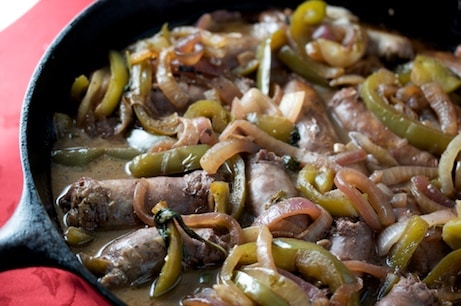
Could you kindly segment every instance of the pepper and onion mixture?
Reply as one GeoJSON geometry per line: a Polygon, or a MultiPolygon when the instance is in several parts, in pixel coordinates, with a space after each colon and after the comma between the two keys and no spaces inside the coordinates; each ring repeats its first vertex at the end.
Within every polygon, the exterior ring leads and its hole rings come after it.
{"type": "Polygon", "coordinates": [[[461,54],[458,49],[440,50],[402,35],[364,24],[349,10],[318,0],[309,0],[292,9],[271,9],[257,13],[218,11],[204,14],[192,25],[162,26],[154,35],[139,40],[121,50],[109,50],[107,65],[77,77],[70,90],[71,113],[55,113],[56,146],[52,153],[56,207],[61,214],[66,240],[84,265],[127,304],[238,305],[458,305],[461,300],[461,201],[461,170],[458,156],[461,149],[461,54]]]}

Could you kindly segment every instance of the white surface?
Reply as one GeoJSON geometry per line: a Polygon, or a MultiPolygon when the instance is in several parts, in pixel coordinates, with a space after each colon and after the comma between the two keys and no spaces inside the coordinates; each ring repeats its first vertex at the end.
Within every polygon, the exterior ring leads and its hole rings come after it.
{"type": "Polygon", "coordinates": [[[2,31],[15,21],[18,19],[40,1],[38,0],[0,0],[0,31],[2,31]]]}

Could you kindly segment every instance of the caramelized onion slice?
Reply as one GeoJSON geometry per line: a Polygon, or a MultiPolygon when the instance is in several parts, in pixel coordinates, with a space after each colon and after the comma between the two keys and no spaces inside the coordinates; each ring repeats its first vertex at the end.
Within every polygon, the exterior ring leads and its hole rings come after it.
{"type": "Polygon", "coordinates": [[[205,152],[205,153],[200,160],[200,164],[203,170],[207,171],[207,173],[212,174],[216,173],[221,165],[223,165],[228,159],[237,154],[244,152],[252,153],[256,153],[259,148],[257,145],[248,138],[231,138],[226,140],[218,142],[205,152]]]}

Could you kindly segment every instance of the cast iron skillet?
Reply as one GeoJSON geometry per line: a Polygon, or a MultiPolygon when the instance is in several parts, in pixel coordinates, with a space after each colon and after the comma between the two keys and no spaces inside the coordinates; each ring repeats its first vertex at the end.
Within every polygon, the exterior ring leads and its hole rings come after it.
{"type": "MultiPolygon", "coordinates": [[[[171,25],[193,21],[204,12],[219,9],[257,10],[273,6],[294,8],[302,0],[248,0],[244,1],[230,0],[100,0],[94,3],[67,25],[50,46],[39,63],[32,77],[26,93],[22,110],[20,134],[20,144],[24,177],[23,193],[17,209],[10,220],[0,231],[0,271],[31,266],[45,266],[61,268],[74,273],[86,280],[113,304],[124,304],[99,284],[96,279],[77,259],[66,244],[56,218],[50,184],[50,151],[55,139],[53,132],[52,117],[55,111],[66,112],[70,87],[74,78],[83,73],[88,73],[106,63],[108,49],[120,49],[140,37],[154,33],[166,21],[171,25]]],[[[379,25],[385,24],[388,28],[435,43],[438,47],[453,49],[460,42],[461,22],[456,0],[446,0],[409,7],[405,1],[371,1],[355,0],[335,1],[331,0],[330,4],[346,6],[364,21],[379,25]]]]}

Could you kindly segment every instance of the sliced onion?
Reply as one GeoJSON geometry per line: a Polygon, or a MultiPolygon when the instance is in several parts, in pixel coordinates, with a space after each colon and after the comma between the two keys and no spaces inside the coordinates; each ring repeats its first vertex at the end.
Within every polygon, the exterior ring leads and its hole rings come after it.
{"type": "Polygon", "coordinates": [[[454,207],[455,203],[450,200],[446,198],[441,194],[437,194],[436,190],[431,191],[430,187],[430,183],[427,177],[421,176],[413,176],[411,180],[410,190],[415,198],[418,205],[422,211],[426,213],[444,209],[448,207],[454,207]],[[434,200],[438,198],[439,201],[434,200]]]}
{"type": "Polygon", "coordinates": [[[429,227],[440,225],[442,225],[453,219],[458,217],[457,213],[454,210],[450,209],[443,209],[441,210],[436,211],[427,214],[421,215],[421,218],[425,220],[429,225],[429,227]]]}
{"type": "Polygon", "coordinates": [[[452,174],[452,170],[454,166],[455,161],[458,154],[461,150],[461,134],[457,134],[450,142],[445,150],[440,157],[438,169],[439,171],[439,179],[441,187],[441,190],[447,197],[451,197],[454,193],[454,184],[452,174]]]}
{"type": "Polygon", "coordinates": [[[342,261],[347,268],[352,272],[366,273],[375,277],[379,279],[384,279],[389,271],[388,270],[385,266],[381,266],[368,263],[363,261],[357,260],[344,260],[346,261],[342,261]]]}
{"type": "Polygon", "coordinates": [[[332,159],[340,165],[343,166],[355,164],[362,161],[366,160],[367,156],[367,153],[362,149],[349,149],[351,150],[346,150],[336,154],[331,157],[332,159]]]}
{"type": "Polygon", "coordinates": [[[391,248],[400,238],[408,222],[408,217],[395,223],[387,227],[378,235],[377,240],[377,253],[379,256],[383,256],[387,254],[391,248]]]}
{"type": "Polygon", "coordinates": [[[283,115],[285,117],[292,122],[295,123],[302,109],[305,95],[305,91],[299,91],[293,92],[285,93],[282,98],[279,104],[279,108],[283,115]]]}
{"type": "Polygon", "coordinates": [[[218,141],[218,137],[216,133],[214,131],[212,127],[212,124],[210,119],[205,117],[197,117],[193,119],[193,121],[199,133],[200,143],[205,144],[209,144],[210,146],[216,144],[218,141]]]}
{"type": "Polygon", "coordinates": [[[239,99],[235,99],[232,103],[232,107],[231,114],[237,119],[243,119],[249,114],[254,113],[280,116],[282,113],[279,108],[272,100],[270,97],[262,93],[259,89],[255,88],[251,88],[239,99]]]}
{"type": "Polygon", "coordinates": [[[187,296],[181,301],[181,305],[184,306],[205,306],[209,305],[218,306],[229,306],[229,304],[219,298],[216,292],[211,288],[201,288],[198,292],[191,296],[187,296]]]}
{"type": "Polygon", "coordinates": [[[196,125],[194,123],[193,119],[186,118],[180,117],[180,128],[178,129],[178,133],[177,135],[178,139],[173,146],[174,148],[176,147],[180,147],[190,145],[194,145],[198,144],[200,139],[200,135],[196,125]]]}
{"type": "Polygon", "coordinates": [[[257,145],[248,138],[231,138],[226,140],[218,142],[205,152],[205,153],[200,160],[200,164],[203,170],[210,174],[213,174],[217,172],[220,166],[224,164],[227,160],[236,154],[244,152],[252,153],[256,153],[259,149],[257,145]]]}
{"type": "MultiPolygon", "coordinates": [[[[216,34],[206,30],[191,26],[178,26],[171,30],[171,34],[175,37],[183,37],[198,33],[200,34],[202,43],[207,46],[216,48],[220,48],[226,46],[229,42],[229,38],[233,36],[230,34],[226,34],[222,33],[216,34]]],[[[240,35],[236,34],[234,35],[240,35]]]]}
{"type": "Polygon", "coordinates": [[[250,136],[256,144],[280,156],[284,156],[285,155],[294,157],[297,160],[302,163],[309,163],[320,166],[325,166],[331,169],[336,170],[341,169],[338,163],[323,154],[316,153],[295,147],[289,144],[274,138],[253,124],[245,120],[238,119],[233,121],[224,129],[219,138],[222,141],[236,135],[250,136]]]}
{"type": "Polygon", "coordinates": [[[174,50],[177,58],[182,64],[189,66],[193,66],[199,61],[202,56],[204,52],[204,48],[201,42],[201,36],[199,32],[197,32],[190,35],[180,39],[176,42],[174,50]]]}
{"type": "Polygon", "coordinates": [[[402,183],[407,181],[411,179],[411,177],[418,175],[422,175],[427,177],[430,179],[434,178],[438,176],[439,170],[437,167],[413,166],[396,166],[374,171],[370,177],[371,180],[376,182],[378,181],[386,185],[392,185],[402,183]]]}
{"type": "Polygon", "coordinates": [[[354,74],[345,74],[347,75],[340,76],[330,81],[329,84],[332,87],[336,87],[348,85],[350,86],[362,84],[364,80],[364,77],[360,75],[354,74]]]}
{"type": "Polygon", "coordinates": [[[208,213],[197,214],[183,215],[181,216],[185,224],[190,227],[212,227],[214,228],[225,227],[228,231],[230,235],[230,245],[232,246],[240,244],[242,241],[243,232],[241,227],[237,220],[236,220],[231,216],[224,213],[210,212],[208,213]]]}
{"type": "Polygon", "coordinates": [[[277,270],[272,253],[272,235],[267,226],[262,225],[264,226],[260,226],[260,230],[256,242],[256,247],[258,264],[265,268],[269,269],[275,272],[277,270]]]}
{"type": "Polygon", "coordinates": [[[231,251],[225,260],[221,267],[219,275],[219,283],[213,286],[213,287],[220,298],[232,305],[253,306],[254,304],[236,285],[232,280],[235,268],[236,268],[244,254],[244,249],[236,245],[231,251]]]}
{"type": "MultiPolygon", "coordinates": [[[[387,227],[378,235],[377,240],[377,253],[379,256],[383,256],[387,254],[391,248],[400,238],[408,222],[408,218],[405,218],[387,227]]],[[[419,216],[426,221],[430,227],[442,225],[455,218],[457,218],[457,215],[455,211],[451,209],[443,209],[419,216]]]]}
{"type": "Polygon", "coordinates": [[[347,67],[355,63],[362,57],[366,50],[366,40],[367,36],[360,26],[355,24],[348,24],[346,25],[334,25],[338,30],[342,31],[346,34],[342,43],[340,43],[327,39],[319,38],[309,44],[315,44],[313,48],[319,51],[324,61],[334,67],[347,67]]]}
{"type": "Polygon", "coordinates": [[[442,87],[438,82],[432,82],[421,85],[421,89],[423,92],[431,107],[437,115],[442,131],[447,134],[451,135],[455,135],[458,133],[457,114],[455,107],[449,96],[445,93],[442,87]]]}
{"type": "Polygon", "coordinates": [[[321,215],[313,221],[311,225],[306,229],[306,231],[296,236],[295,238],[302,239],[308,241],[314,242],[319,240],[323,234],[329,230],[333,221],[333,217],[331,215],[327,210],[320,206],[318,206],[321,210],[321,215]]]}
{"type": "Polygon", "coordinates": [[[314,220],[318,218],[321,214],[320,208],[312,202],[305,198],[299,197],[295,197],[276,203],[272,205],[254,220],[253,225],[264,225],[268,227],[271,231],[277,229],[281,221],[291,216],[304,215],[308,215],[314,220]]]}
{"type": "Polygon", "coordinates": [[[133,198],[133,208],[135,213],[138,218],[146,224],[150,226],[155,226],[153,215],[151,212],[146,211],[145,202],[145,196],[149,187],[149,184],[145,178],[141,178],[136,181],[133,198]]]}
{"type": "Polygon", "coordinates": [[[173,105],[179,109],[183,108],[187,104],[189,100],[189,96],[179,85],[173,75],[171,69],[171,58],[173,52],[171,48],[166,48],[161,51],[159,55],[157,68],[156,73],[156,79],[158,86],[164,94],[173,105]]]}
{"type": "Polygon", "coordinates": [[[393,158],[389,151],[378,145],[374,143],[366,136],[359,132],[351,131],[353,132],[349,132],[349,136],[354,143],[359,147],[363,149],[370,154],[371,154],[382,164],[389,166],[397,166],[398,162],[393,158]]]}
{"type": "Polygon", "coordinates": [[[307,306],[311,304],[309,300],[306,295],[305,291],[295,282],[291,279],[277,272],[277,270],[268,269],[264,267],[246,267],[241,270],[254,277],[259,281],[270,288],[272,291],[285,300],[288,301],[289,305],[297,305],[301,306],[303,305],[307,306]]]}
{"type": "Polygon", "coordinates": [[[392,206],[389,204],[390,198],[367,177],[360,172],[351,168],[343,168],[338,171],[335,177],[335,183],[338,188],[345,193],[348,198],[352,201],[364,219],[370,227],[376,231],[380,231],[382,227],[391,224],[396,220],[392,210],[392,206]],[[369,198],[369,202],[360,194],[356,188],[367,194],[369,198]]]}

